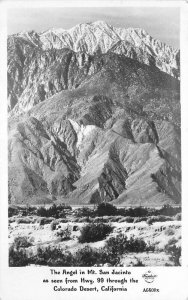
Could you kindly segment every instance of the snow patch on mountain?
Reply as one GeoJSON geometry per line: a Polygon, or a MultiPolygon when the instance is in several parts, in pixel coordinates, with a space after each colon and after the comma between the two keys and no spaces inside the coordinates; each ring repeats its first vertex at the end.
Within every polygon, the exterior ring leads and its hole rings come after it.
{"type": "Polygon", "coordinates": [[[77,143],[76,145],[78,149],[79,149],[79,148],[82,144],[85,138],[90,135],[93,130],[97,128],[96,127],[95,125],[88,125],[84,126],[83,124],[79,125],[76,121],[69,119],[68,119],[72,125],[77,135],[77,143]]]}
{"type": "Polygon", "coordinates": [[[179,65],[179,50],[176,49],[152,37],[142,28],[117,28],[109,25],[103,21],[97,21],[92,23],[85,23],[79,24],[72,28],[67,30],[59,28],[53,28],[38,34],[37,33],[29,35],[21,33],[20,36],[27,38],[31,42],[36,45],[37,43],[45,50],[54,48],[57,49],[68,48],[76,52],[84,52],[92,55],[96,53],[106,53],[110,51],[135,59],[148,65],[154,65],[163,71],[179,79],[180,68],[179,65]]]}

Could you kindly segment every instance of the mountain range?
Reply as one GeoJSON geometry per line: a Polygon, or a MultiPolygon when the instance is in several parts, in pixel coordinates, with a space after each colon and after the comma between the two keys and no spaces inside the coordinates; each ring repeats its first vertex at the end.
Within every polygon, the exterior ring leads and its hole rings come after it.
{"type": "Polygon", "coordinates": [[[135,205],[158,206],[165,203],[181,204],[181,168],[180,113],[180,51],[151,37],[141,28],[116,28],[101,21],[92,23],[80,24],[68,30],[53,29],[40,33],[32,32],[22,32],[8,37],[8,100],[9,122],[9,203],[28,203],[32,204],[56,201],[72,204],[84,204],[99,203],[105,201],[123,205],[135,205]]]}

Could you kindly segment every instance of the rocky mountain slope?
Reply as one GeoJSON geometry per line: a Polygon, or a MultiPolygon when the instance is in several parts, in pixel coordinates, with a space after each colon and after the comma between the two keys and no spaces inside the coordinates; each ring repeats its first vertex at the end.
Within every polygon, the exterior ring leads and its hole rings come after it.
{"type": "Polygon", "coordinates": [[[84,52],[89,54],[102,53],[106,53],[109,51],[129,57],[140,61],[149,65],[153,64],[163,71],[173,75],[178,76],[178,72],[176,72],[179,67],[179,60],[178,62],[179,51],[153,38],[144,30],[140,28],[117,28],[109,25],[103,21],[98,21],[92,23],[80,24],[68,30],[56,29],[51,29],[42,33],[37,36],[37,40],[40,42],[43,49],[48,49],[52,48],[61,49],[66,47],[76,52],[84,52]]]}
{"type": "MultiPolygon", "coordinates": [[[[160,205],[166,203],[179,204],[181,199],[180,101],[179,88],[179,80],[160,70],[153,63],[149,65],[140,61],[139,57],[133,59],[115,50],[119,49],[106,40],[107,29],[112,27],[100,23],[85,24],[84,28],[96,27],[96,34],[100,39],[101,51],[92,51],[90,47],[83,52],[75,52],[78,39],[88,44],[87,35],[84,37],[81,33],[82,24],[66,32],[61,30],[57,32],[62,38],[62,31],[68,44],[70,34],[73,38],[72,49],[65,49],[63,43],[56,44],[56,38],[53,39],[53,46],[43,40],[48,36],[48,31],[40,35],[34,33],[17,35],[8,38],[8,77],[9,99],[9,202],[16,203],[40,203],[57,200],[72,204],[95,203],[106,201],[124,205],[160,205]],[[99,35],[101,26],[103,35],[99,35]]],[[[119,36],[123,36],[125,30],[113,30],[119,36]]],[[[115,35],[110,37],[115,42],[115,35]]],[[[145,43],[143,36],[139,37],[145,43]]],[[[125,37],[125,44],[129,39],[125,37]]],[[[169,52],[169,61],[172,53],[169,52]]]]}
{"type": "Polygon", "coordinates": [[[16,104],[15,112],[26,111],[37,103],[62,90],[73,88],[77,87],[84,79],[88,75],[92,74],[101,66],[95,66],[93,59],[96,55],[111,52],[131,58],[145,64],[158,67],[161,70],[177,78],[180,76],[180,55],[179,51],[153,38],[146,32],[139,28],[116,28],[109,25],[102,21],[92,23],[80,24],[68,30],[58,29],[51,29],[42,33],[30,32],[22,32],[8,37],[8,83],[9,111],[13,109],[16,104]]]}

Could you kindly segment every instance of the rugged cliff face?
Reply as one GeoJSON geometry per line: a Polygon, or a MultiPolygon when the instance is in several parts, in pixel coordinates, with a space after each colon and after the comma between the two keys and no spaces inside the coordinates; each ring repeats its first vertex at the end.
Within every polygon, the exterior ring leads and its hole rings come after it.
{"type": "MultiPolygon", "coordinates": [[[[101,69],[100,61],[97,61],[95,57],[92,57],[84,53],[75,53],[72,51],[67,49],[57,50],[48,50],[44,51],[40,49],[36,49],[29,46],[25,57],[17,57],[18,51],[18,46],[20,42],[16,39],[13,43],[14,50],[11,57],[8,70],[8,98],[9,96],[8,108],[9,112],[13,109],[11,115],[20,114],[20,113],[28,110],[38,103],[43,101],[63,90],[77,88],[85,79],[101,69]]],[[[21,42],[21,47],[23,47],[21,42]]]]}
{"type": "Polygon", "coordinates": [[[153,38],[144,30],[140,28],[117,28],[109,25],[103,21],[98,21],[92,23],[80,24],[68,30],[55,29],[49,30],[38,35],[38,39],[42,45],[43,49],[55,48],[60,49],[66,47],[76,52],[80,52],[81,51],[89,54],[102,53],[106,53],[109,51],[132,58],[149,65],[156,65],[159,69],[172,75],[179,76],[176,72],[179,67],[178,56],[179,51],[153,38]]]}
{"type": "Polygon", "coordinates": [[[126,29],[113,27],[102,21],[92,23],[86,24],[80,24],[68,30],[58,29],[54,29],[41,33],[37,33],[33,31],[16,34],[8,37],[8,108],[10,112],[15,107],[13,114],[28,110],[36,104],[65,89],[70,89],[78,87],[87,76],[99,71],[102,66],[96,59],[97,55],[111,52],[128,57],[148,65],[154,66],[178,79],[180,72],[180,62],[179,51],[153,38],[141,28],[130,28],[126,29]]]}
{"type": "Polygon", "coordinates": [[[56,200],[76,204],[111,201],[117,204],[134,205],[158,205],[166,203],[181,203],[180,115],[179,81],[165,72],[161,72],[156,62],[162,54],[169,61],[176,57],[175,50],[151,39],[143,30],[125,30],[115,29],[103,23],[99,23],[79,25],[69,31],[53,30],[41,34],[31,33],[20,34],[9,38],[8,43],[9,54],[8,59],[9,119],[9,201],[17,203],[42,203],[56,200]],[[144,57],[148,56],[149,50],[143,50],[142,58],[139,58],[141,46],[151,43],[156,52],[160,49],[160,55],[156,56],[152,52],[151,56],[156,58],[155,62],[146,62],[144,57]],[[134,58],[126,57],[124,45],[130,52],[132,46],[137,54],[134,58]],[[116,37],[122,39],[117,44],[116,37]],[[88,36],[88,31],[92,36],[91,40],[88,36]],[[100,45],[97,50],[93,46],[100,45]]]}

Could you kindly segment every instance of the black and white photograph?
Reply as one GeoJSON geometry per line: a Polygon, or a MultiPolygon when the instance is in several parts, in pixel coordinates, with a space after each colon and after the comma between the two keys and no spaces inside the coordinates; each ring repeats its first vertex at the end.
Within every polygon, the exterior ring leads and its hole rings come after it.
{"type": "Polygon", "coordinates": [[[180,53],[180,7],[138,7],[63,7],[9,8],[7,15],[7,67],[8,127],[8,221],[9,267],[134,267],[181,267],[181,150],[180,53]]]}

